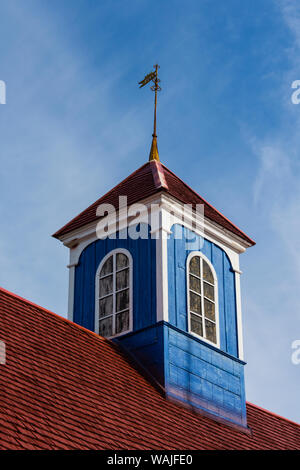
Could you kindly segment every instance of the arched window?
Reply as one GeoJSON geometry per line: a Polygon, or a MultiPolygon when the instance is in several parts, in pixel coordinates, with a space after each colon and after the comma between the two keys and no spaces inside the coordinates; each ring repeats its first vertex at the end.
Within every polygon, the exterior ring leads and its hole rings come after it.
{"type": "Polygon", "coordinates": [[[189,332],[194,334],[215,345],[219,346],[218,304],[217,278],[213,267],[207,258],[200,252],[194,252],[189,255],[187,262],[187,275],[188,297],[188,314],[189,332]]]}
{"type": "Polygon", "coordinates": [[[96,330],[101,336],[110,337],[119,335],[132,330],[132,258],[130,254],[127,250],[119,249],[111,252],[103,259],[97,271],[96,278],[96,330]]]}

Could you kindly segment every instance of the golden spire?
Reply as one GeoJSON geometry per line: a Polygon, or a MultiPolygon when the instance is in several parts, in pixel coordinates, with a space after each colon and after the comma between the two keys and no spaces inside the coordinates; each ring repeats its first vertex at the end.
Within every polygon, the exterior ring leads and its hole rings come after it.
{"type": "Polygon", "coordinates": [[[154,85],[150,87],[152,91],[156,92],[155,93],[154,112],[154,123],[151,148],[149,156],[149,161],[150,161],[154,160],[159,161],[159,156],[157,144],[156,124],[157,102],[157,91],[160,91],[161,89],[159,85],[160,80],[158,78],[158,69],[159,67],[157,63],[155,66],[154,64],[155,71],[151,72],[147,75],[145,77],[140,83],[139,81],[140,88],[141,88],[151,81],[153,81],[154,85]]]}
{"type": "Polygon", "coordinates": [[[156,161],[160,161],[159,156],[157,144],[157,137],[154,133],[152,136],[152,142],[149,157],[149,161],[156,160],[156,161]]]}

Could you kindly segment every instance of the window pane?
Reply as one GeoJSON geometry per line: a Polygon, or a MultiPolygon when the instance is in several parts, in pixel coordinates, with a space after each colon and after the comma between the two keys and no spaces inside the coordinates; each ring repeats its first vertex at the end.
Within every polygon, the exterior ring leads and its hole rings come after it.
{"type": "Polygon", "coordinates": [[[195,315],[191,314],[191,331],[201,336],[203,336],[203,330],[202,321],[202,317],[199,317],[195,315]]]}
{"type": "Polygon", "coordinates": [[[198,295],[190,291],[190,310],[194,311],[193,312],[201,314],[201,297],[198,295]]]}
{"type": "Polygon", "coordinates": [[[112,293],[113,289],[113,276],[111,275],[104,278],[100,279],[100,297],[104,296],[108,294],[112,293]]]}
{"type": "Polygon", "coordinates": [[[129,289],[117,293],[116,298],[116,310],[117,312],[123,310],[128,309],[129,305],[129,289]]]}
{"type": "Polygon", "coordinates": [[[211,320],[215,321],[215,304],[205,299],[204,298],[204,303],[205,317],[210,319],[211,320]]]}
{"type": "Polygon", "coordinates": [[[197,278],[191,275],[189,276],[190,284],[190,289],[194,290],[195,291],[200,294],[201,292],[201,286],[200,279],[197,278]]]}
{"type": "Polygon", "coordinates": [[[194,274],[200,277],[200,260],[199,256],[194,256],[190,261],[190,273],[194,274]]]}
{"type": "Polygon", "coordinates": [[[204,292],[204,296],[208,297],[209,299],[214,300],[214,287],[209,284],[208,285],[205,281],[203,284],[204,292]]]}
{"type": "Polygon", "coordinates": [[[212,284],[214,284],[214,278],[211,270],[208,264],[207,264],[205,260],[203,260],[203,279],[211,283],[212,284]]]}
{"type": "Polygon", "coordinates": [[[101,317],[112,314],[113,312],[113,296],[109,296],[102,299],[99,302],[99,313],[100,317],[101,317]]]}
{"type": "Polygon", "coordinates": [[[126,311],[116,315],[116,334],[117,334],[123,331],[127,331],[129,328],[129,311],[126,311]]]}
{"type": "Polygon", "coordinates": [[[99,333],[100,335],[105,337],[112,336],[112,316],[109,317],[99,321],[99,333]]]}
{"type": "Polygon", "coordinates": [[[107,260],[104,264],[101,270],[100,276],[104,276],[108,274],[112,273],[113,269],[113,256],[112,256],[107,259],[107,260]]]}
{"type": "Polygon", "coordinates": [[[126,255],[122,253],[118,253],[116,259],[117,257],[117,263],[116,261],[117,266],[117,270],[127,267],[129,265],[129,261],[127,256],[126,255]]]}
{"type": "Polygon", "coordinates": [[[206,338],[210,341],[214,343],[216,343],[216,325],[208,320],[205,320],[206,336],[206,338]]]}
{"type": "Polygon", "coordinates": [[[129,269],[124,269],[126,270],[119,271],[116,275],[116,289],[119,290],[123,289],[129,286],[129,269]]]}

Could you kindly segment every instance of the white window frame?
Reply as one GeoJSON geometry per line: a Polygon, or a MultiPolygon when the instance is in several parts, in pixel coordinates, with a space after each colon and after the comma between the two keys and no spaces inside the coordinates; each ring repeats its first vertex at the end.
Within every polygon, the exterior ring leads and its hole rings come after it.
{"type": "Polygon", "coordinates": [[[108,252],[105,256],[101,261],[96,272],[95,281],[95,332],[99,335],[99,324],[100,318],[99,314],[100,286],[100,274],[103,266],[109,257],[113,256],[113,289],[112,293],[113,297],[113,331],[115,331],[116,311],[116,293],[122,291],[116,291],[116,273],[118,272],[116,269],[116,256],[121,253],[127,256],[129,261],[129,287],[129,308],[125,310],[129,310],[129,329],[105,338],[109,339],[117,337],[123,335],[132,331],[133,329],[133,259],[131,253],[127,250],[122,248],[118,248],[108,252]]]}
{"type": "MultiPolygon", "coordinates": [[[[220,348],[220,342],[219,319],[219,313],[218,290],[218,282],[216,273],[214,267],[210,261],[202,252],[198,251],[194,251],[188,254],[186,265],[187,291],[187,302],[188,324],[188,332],[193,335],[205,342],[214,346],[215,347],[220,348]],[[191,259],[196,256],[198,256],[204,260],[209,266],[212,272],[214,278],[215,314],[216,333],[216,337],[217,343],[212,342],[203,336],[199,335],[191,330],[191,320],[190,297],[190,282],[189,278],[190,274],[190,263],[191,259]]],[[[210,302],[212,300],[204,296],[203,283],[203,276],[200,277],[201,287],[201,306],[202,316],[204,320],[203,323],[203,330],[205,336],[205,326],[204,303],[204,297],[210,302]]],[[[196,291],[195,294],[199,295],[196,291]]],[[[194,291],[191,289],[192,293],[194,291]]]]}

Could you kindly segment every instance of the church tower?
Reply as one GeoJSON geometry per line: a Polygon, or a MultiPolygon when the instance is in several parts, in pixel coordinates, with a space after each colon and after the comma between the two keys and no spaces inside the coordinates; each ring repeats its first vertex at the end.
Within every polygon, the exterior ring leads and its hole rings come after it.
{"type": "MultiPolygon", "coordinates": [[[[69,319],[119,344],[133,355],[160,385],[167,399],[179,402],[213,418],[241,428],[247,428],[244,371],[239,255],[255,243],[251,239],[160,162],[157,147],[155,105],[155,124],[149,161],[142,166],[54,234],[70,250],[69,275],[69,319]]],[[[153,79],[156,99],[158,88],[157,68],[141,82],[141,87],[153,79]]]]}

